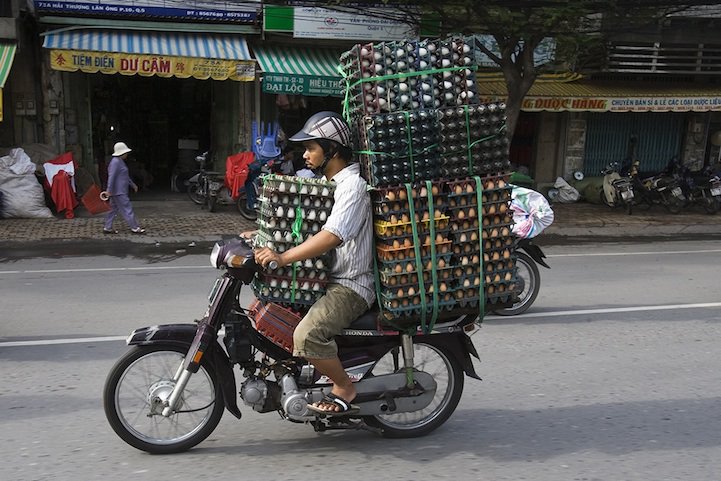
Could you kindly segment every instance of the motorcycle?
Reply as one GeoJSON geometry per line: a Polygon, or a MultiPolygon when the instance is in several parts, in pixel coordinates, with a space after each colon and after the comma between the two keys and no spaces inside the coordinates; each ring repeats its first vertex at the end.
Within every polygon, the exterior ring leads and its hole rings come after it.
{"type": "MultiPolygon", "coordinates": [[[[199,165],[199,171],[186,181],[187,193],[190,199],[196,204],[207,208],[209,212],[215,212],[218,205],[235,205],[241,215],[248,220],[257,220],[257,210],[253,207],[248,206],[247,198],[248,194],[247,189],[251,188],[255,190],[255,199],[259,188],[259,175],[255,175],[250,181],[239,187],[237,197],[233,198],[231,191],[225,183],[225,176],[219,172],[205,170],[205,165],[207,161],[208,151],[194,158],[199,165]]],[[[269,173],[269,167],[272,161],[263,161],[259,168],[260,174],[269,173]]]]}
{"type": "Polygon", "coordinates": [[[668,168],[658,174],[652,175],[641,175],[638,170],[639,162],[638,159],[631,164],[629,177],[631,178],[637,205],[647,209],[654,205],[662,205],[671,213],[675,214],[680,213],[686,202],[686,199],[677,177],[668,172],[668,168]]]}
{"type": "Polygon", "coordinates": [[[252,246],[241,239],[215,244],[210,256],[212,266],[226,270],[216,281],[208,297],[208,308],[202,319],[194,324],[168,324],[141,328],[132,332],[127,339],[130,350],[118,360],[108,375],[103,392],[104,409],[108,421],[118,436],[133,447],[150,453],[163,454],[185,451],[206,439],[217,426],[225,410],[240,420],[233,367],[237,366],[244,379],[239,394],[244,403],[259,413],[278,412],[283,419],[293,422],[309,424],[318,432],[330,429],[368,429],[387,437],[403,438],[426,435],[442,425],[453,414],[462,394],[465,375],[479,380],[470,358],[478,355],[467,333],[475,330],[478,315],[464,314],[451,321],[437,324],[430,333],[379,330],[377,322],[378,312],[370,311],[363,315],[338,337],[339,357],[359,393],[353,401],[360,410],[348,415],[319,414],[307,409],[309,405],[322,399],[332,386],[328,379],[316,372],[312,364],[294,356],[257,330],[249,311],[240,307],[239,298],[242,287],[249,284],[260,269],[254,260],[252,246]],[[224,331],[222,341],[217,337],[224,331]]]}
{"type": "Polygon", "coordinates": [[[603,185],[600,196],[601,202],[611,207],[623,206],[628,214],[631,216],[634,202],[634,192],[632,183],[630,178],[626,176],[622,176],[618,171],[618,162],[613,162],[600,172],[604,175],[603,180],[603,185]]]}
{"type": "Polygon", "coordinates": [[[679,178],[681,188],[687,201],[687,205],[700,205],[707,214],[715,214],[721,207],[721,179],[708,168],[698,172],[691,172],[689,168],[683,165],[676,160],[673,165],[673,174],[679,178]]]}
{"type": "Polygon", "coordinates": [[[527,311],[531,306],[537,297],[540,290],[541,278],[538,264],[550,270],[550,267],[545,261],[546,256],[538,245],[534,244],[531,238],[516,238],[514,243],[516,251],[517,259],[516,263],[517,269],[517,287],[519,290],[516,298],[511,306],[495,310],[494,313],[503,316],[513,316],[521,314],[527,311]]]}

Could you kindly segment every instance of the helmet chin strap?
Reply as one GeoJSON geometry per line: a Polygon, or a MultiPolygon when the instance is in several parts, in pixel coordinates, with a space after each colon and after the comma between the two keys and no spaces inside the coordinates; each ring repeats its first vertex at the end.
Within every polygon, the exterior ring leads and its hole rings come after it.
{"type": "Polygon", "coordinates": [[[311,169],[312,172],[317,175],[322,174],[324,175],[324,171],[332,157],[333,156],[331,156],[327,154],[324,156],[324,160],[323,162],[319,167],[315,169],[311,169]]]}

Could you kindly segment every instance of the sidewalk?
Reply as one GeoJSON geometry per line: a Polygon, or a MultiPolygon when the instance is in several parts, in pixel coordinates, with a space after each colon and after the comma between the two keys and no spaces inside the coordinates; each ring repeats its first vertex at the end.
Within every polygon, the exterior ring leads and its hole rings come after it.
{"type": "MultiPolygon", "coordinates": [[[[219,206],[217,212],[211,213],[192,203],[184,193],[147,192],[132,199],[137,218],[146,231],[147,235],[133,235],[120,217],[116,219],[115,228],[121,232],[117,235],[105,235],[102,231],[104,214],[92,216],[81,205],[75,210],[75,219],[0,219],[0,257],[7,257],[9,250],[43,244],[47,245],[78,244],[84,245],[99,244],[105,245],[123,243],[154,245],[162,244],[185,245],[211,244],[220,239],[234,236],[241,232],[255,228],[255,224],[241,217],[234,206],[219,206]]],[[[602,205],[575,203],[577,204],[554,204],[555,222],[538,238],[539,244],[599,241],[631,241],[655,238],[691,239],[696,238],[721,238],[721,214],[707,215],[696,209],[690,208],[677,215],[670,214],[658,206],[646,211],[638,209],[630,217],[621,209],[612,209],[602,205]]]]}

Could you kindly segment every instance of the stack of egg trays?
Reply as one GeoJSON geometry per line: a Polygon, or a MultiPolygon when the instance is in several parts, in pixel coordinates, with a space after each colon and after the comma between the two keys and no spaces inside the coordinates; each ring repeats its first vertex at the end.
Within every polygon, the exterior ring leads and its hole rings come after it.
{"type": "Polygon", "coordinates": [[[440,154],[443,160],[442,175],[449,178],[459,178],[476,175],[485,175],[507,171],[510,167],[509,154],[509,143],[504,130],[506,104],[501,103],[493,103],[442,108],[437,110],[440,146],[440,154]]]}
{"type": "Polygon", "coordinates": [[[346,84],[349,115],[360,116],[379,113],[473,104],[478,102],[475,76],[473,47],[462,38],[443,40],[408,40],[357,45],[341,55],[341,62],[346,84]]]}
{"type": "Polygon", "coordinates": [[[451,283],[451,250],[449,218],[445,213],[446,197],[442,190],[442,183],[434,181],[430,197],[425,184],[414,184],[412,188],[415,217],[411,219],[406,185],[379,188],[372,191],[376,245],[376,255],[380,284],[380,302],[385,317],[397,321],[409,320],[416,324],[422,310],[422,305],[417,258],[417,251],[420,255],[421,273],[425,290],[426,313],[430,314],[434,308],[432,271],[435,267],[439,287],[437,308],[439,315],[448,314],[455,304],[451,283]],[[429,201],[432,196],[434,206],[432,216],[429,201]],[[413,222],[416,226],[418,238],[413,235],[413,222]],[[431,237],[431,223],[434,228],[435,237],[431,237]],[[432,254],[432,245],[435,249],[435,258],[432,254]]]}
{"type": "MultiPolygon", "coordinates": [[[[259,227],[256,241],[257,245],[268,247],[279,253],[284,252],[320,231],[332,208],[335,184],[318,179],[308,179],[289,176],[269,175],[264,177],[261,199],[261,209],[258,223],[259,227]],[[297,239],[293,234],[294,227],[298,232],[297,239]]],[[[274,302],[301,312],[306,311],[318,298],[324,294],[328,276],[329,260],[328,256],[321,256],[258,275],[252,285],[256,297],[265,302],[274,302]]]]}
{"type": "Polygon", "coordinates": [[[450,193],[448,199],[451,233],[454,249],[454,271],[453,276],[456,280],[456,295],[460,307],[477,306],[480,299],[480,288],[482,279],[486,304],[505,304],[512,300],[517,284],[515,256],[512,233],[513,218],[510,208],[511,188],[508,184],[508,175],[496,175],[481,178],[482,192],[482,204],[480,218],[477,202],[477,184],[475,178],[459,179],[448,183],[450,193]]]}
{"type": "Polygon", "coordinates": [[[368,115],[357,119],[354,129],[356,150],[360,153],[361,174],[372,187],[378,187],[408,183],[424,180],[437,179],[441,173],[438,153],[439,149],[437,116],[435,110],[417,110],[383,114],[368,115]]]}

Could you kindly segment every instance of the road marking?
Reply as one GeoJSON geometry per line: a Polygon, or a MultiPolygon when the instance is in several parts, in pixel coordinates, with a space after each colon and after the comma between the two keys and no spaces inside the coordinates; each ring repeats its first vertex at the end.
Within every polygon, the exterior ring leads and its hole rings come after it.
{"type": "Polygon", "coordinates": [[[110,268],[93,268],[71,269],[55,269],[33,270],[22,270],[0,271],[0,275],[7,274],[12,274],[61,273],[77,273],[100,272],[129,271],[169,270],[190,269],[213,269],[210,265],[206,266],[157,266],[110,268]]]}
{"type": "Polygon", "coordinates": [[[20,341],[0,342],[0,347],[38,346],[63,344],[84,343],[106,342],[111,341],[125,341],[128,336],[107,336],[105,337],[79,338],[63,339],[35,340],[37,341],[20,341]]]}
{"type": "Polygon", "coordinates": [[[679,304],[668,305],[643,306],[616,308],[588,309],[584,310],[554,311],[529,313],[525,314],[521,314],[514,316],[489,316],[486,318],[497,319],[548,317],[597,314],[619,313],[630,312],[656,311],[682,309],[705,308],[717,308],[721,307],[721,302],[713,303],[679,304]]]}
{"type": "Polygon", "coordinates": [[[721,249],[709,249],[707,250],[672,251],[634,252],[624,252],[614,253],[610,252],[606,253],[585,253],[555,254],[545,255],[549,258],[556,257],[587,257],[598,256],[596,257],[605,256],[625,256],[648,255],[662,255],[685,254],[708,253],[721,253],[721,249]]]}
{"type": "MultiPolygon", "coordinates": [[[[499,320],[503,319],[520,318],[555,317],[563,316],[616,313],[671,310],[680,309],[711,308],[721,308],[721,302],[716,302],[712,303],[680,304],[667,305],[646,306],[577,310],[538,312],[527,314],[522,314],[515,316],[499,316],[495,315],[487,316],[486,319],[499,320]]],[[[0,348],[5,347],[37,346],[80,343],[114,342],[127,340],[127,336],[107,336],[105,337],[79,338],[24,341],[10,341],[4,342],[0,341],[0,348]]],[[[224,337],[224,331],[222,328],[218,333],[219,337],[224,337]]]]}

